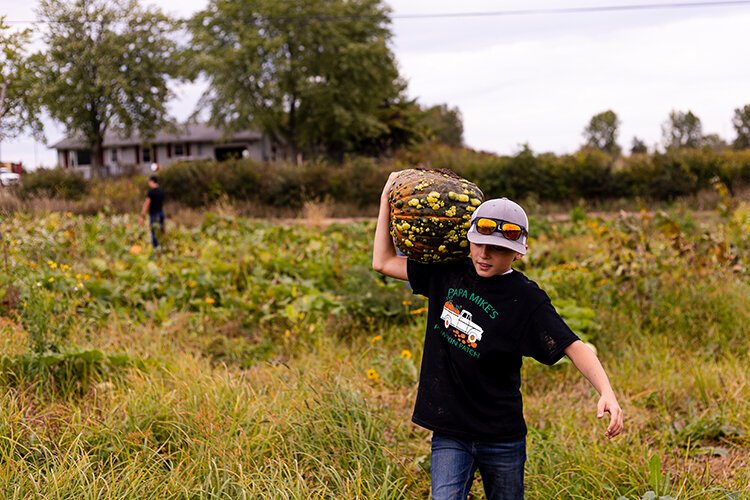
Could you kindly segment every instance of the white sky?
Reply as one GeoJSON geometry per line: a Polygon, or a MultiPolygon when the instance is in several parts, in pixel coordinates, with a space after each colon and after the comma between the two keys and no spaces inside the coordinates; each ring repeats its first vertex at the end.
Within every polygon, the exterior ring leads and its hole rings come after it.
{"type": "MultiPolygon", "coordinates": [[[[635,4],[652,5],[670,1],[622,0],[499,1],[481,0],[386,0],[393,9],[393,48],[403,76],[409,81],[408,94],[426,105],[445,103],[460,108],[464,118],[465,142],[472,148],[512,155],[525,142],[536,152],[566,153],[575,151],[583,142],[582,132],[592,115],[611,108],[621,119],[619,142],[627,151],[635,134],[651,146],[661,141],[661,126],[671,110],[691,111],[702,119],[704,133],[716,133],[729,142],[736,136],[730,122],[735,109],[750,103],[750,5],[589,13],[411,19],[397,17],[412,14],[458,13],[635,4]]],[[[54,166],[55,152],[27,137],[2,143],[1,158],[6,161],[23,161],[26,166],[54,166]]],[[[175,118],[184,119],[191,113],[204,84],[198,83],[176,87],[177,99],[169,106],[175,118]]],[[[176,16],[185,17],[206,6],[206,0],[143,0],[176,16]]],[[[33,21],[35,4],[11,0],[0,0],[0,13],[9,21],[33,21]]],[[[65,136],[60,126],[48,120],[45,131],[48,145],[65,136]]]]}

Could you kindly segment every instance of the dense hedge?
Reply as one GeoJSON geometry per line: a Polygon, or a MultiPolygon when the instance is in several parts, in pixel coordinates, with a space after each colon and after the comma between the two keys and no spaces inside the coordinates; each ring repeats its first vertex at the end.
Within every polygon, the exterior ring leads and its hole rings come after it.
{"type": "Polygon", "coordinates": [[[244,159],[221,162],[209,161],[196,161],[176,163],[164,168],[159,175],[159,181],[168,199],[194,207],[208,205],[226,196],[230,199],[256,201],[269,206],[298,208],[307,200],[321,200],[327,198],[338,201],[351,202],[361,206],[371,205],[378,197],[389,170],[387,165],[368,158],[354,158],[341,165],[333,165],[325,163],[309,163],[303,166],[284,164],[263,164],[244,159]]]}
{"type": "Polygon", "coordinates": [[[271,206],[297,208],[306,200],[327,199],[364,206],[375,204],[389,171],[420,165],[436,168],[449,168],[478,184],[488,197],[506,196],[519,199],[532,195],[541,200],[562,201],[583,199],[598,200],[637,197],[659,200],[668,200],[695,193],[711,185],[714,179],[722,180],[731,190],[750,184],[750,151],[681,150],[649,155],[641,154],[614,160],[600,151],[586,150],[569,155],[535,154],[526,148],[514,156],[498,156],[465,150],[436,146],[416,151],[404,152],[396,158],[382,161],[364,158],[352,158],[339,165],[312,162],[301,166],[285,164],[260,164],[248,160],[187,162],[174,164],[164,169],[160,176],[160,181],[170,200],[179,201],[190,206],[202,206],[223,198],[254,201],[271,206]]]}
{"type": "Polygon", "coordinates": [[[24,174],[22,181],[22,185],[18,193],[19,197],[24,200],[32,198],[50,198],[68,200],[78,200],[84,197],[88,191],[88,185],[81,174],[73,171],[57,168],[59,169],[40,169],[24,174]]]}
{"type": "MultiPolygon", "coordinates": [[[[400,152],[396,157],[385,160],[358,157],[348,158],[343,163],[309,162],[301,166],[286,164],[264,164],[242,159],[223,162],[199,161],[175,163],[162,170],[159,180],[170,201],[193,207],[207,206],[220,200],[245,201],[267,207],[297,210],[308,200],[328,200],[368,210],[375,205],[389,172],[419,166],[450,169],[476,183],[488,197],[508,197],[521,200],[533,195],[537,200],[556,202],[601,201],[639,197],[648,200],[670,200],[711,188],[715,179],[722,181],[732,193],[750,184],[750,150],[741,151],[683,150],[649,155],[639,154],[614,160],[600,151],[586,150],[569,155],[535,154],[527,148],[512,156],[503,156],[443,146],[429,146],[400,152]]],[[[66,200],[80,204],[77,209],[86,213],[98,211],[105,207],[116,212],[132,212],[138,210],[147,189],[145,178],[102,179],[87,182],[79,174],[63,169],[41,169],[24,175],[17,195],[23,200],[52,198],[66,200]]]]}
{"type": "Polygon", "coordinates": [[[426,153],[431,165],[440,165],[454,170],[475,182],[491,197],[504,196],[519,198],[532,194],[543,200],[558,201],[584,199],[603,199],[640,197],[661,200],[668,200],[695,193],[710,186],[716,177],[732,190],[750,184],[750,151],[716,151],[697,149],[689,149],[649,155],[639,154],[614,160],[604,153],[594,150],[584,150],[571,155],[556,156],[551,154],[535,155],[526,148],[513,157],[500,157],[469,152],[452,151],[442,148],[426,153]]]}

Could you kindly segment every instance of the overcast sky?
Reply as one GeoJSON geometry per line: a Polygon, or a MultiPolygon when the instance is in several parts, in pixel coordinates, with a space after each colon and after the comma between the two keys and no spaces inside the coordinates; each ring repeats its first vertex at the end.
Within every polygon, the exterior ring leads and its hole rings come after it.
{"type": "MultiPolygon", "coordinates": [[[[635,135],[651,146],[661,141],[661,126],[671,110],[692,111],[702,120],[704,133],[716,133],[730,142],[735,136],[731,121],[735,109],[750,103],[750,45],[749,41],[750,3],[727,6],[622,10],[608,12],[532,13],[528,10],[664,4],[670,0],[655,2],[636,0],[485,1],[481,0],[388,0],[393,12],[393,47],[402,74],[409,82],[408,93],[426,105],[445,103],[459,108],[463,114],[466,144],[473,148],[503,154],[514,154],[526,142],[535,152],[573,153],[583,143],[582,132],[592,115],[611,108],[621,119],[619,142],[627,151],[635,135]],[[482,15],[416,18],[412,14],[453,14],[478,12],[482,15]],[[511,12],[520,10],[527,11],[523,16],[511,12]]],[[[1,144],[2,161],[23,161],[26,166],[52,166],[56,162],[54,151],[26,137],[1,144]]],[[[177,97],[169,107],[176,118],[183,120],[191,113],[203,84],[176,86],[177,97]]],[[[208,0],[143,0],[175,16],[186,17],[205,6],[208,0]]],[[[0,13],[9,21],[33,21],[35,3],[15,0],[0,0],[0,13]]],[[[59,125],[46,121],[47,144],[53,144],[65,135],[59,125]]]]}

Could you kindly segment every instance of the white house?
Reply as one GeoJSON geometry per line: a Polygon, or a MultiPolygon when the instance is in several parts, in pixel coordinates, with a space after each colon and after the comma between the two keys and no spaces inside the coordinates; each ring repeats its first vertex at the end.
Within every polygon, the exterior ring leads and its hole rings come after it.
{"type": "MultiPolygon", "coordinates": [[[[102,163],[108,175],[118,175],[131,171],[146,172],[153,162],[163,166],[178,161],[204,159],[212,159],[220,161],[233,157],[245,157],[264,162],[275,160],[283,155],[283,150],[267,137],[256,131],[244,131],[226,135],[221,130],[202,124],[191,124],[159,131],[153,139],[143,139],[137,134],[127,137],[120,136],[116,133],[107,133],[104,138],[102,163]]],[[[81,170],[86,178],[90,176],[91,152],[81,137],[73,136],[64,139],[52,145],[57,150],[58,166],[81,170]]]]}

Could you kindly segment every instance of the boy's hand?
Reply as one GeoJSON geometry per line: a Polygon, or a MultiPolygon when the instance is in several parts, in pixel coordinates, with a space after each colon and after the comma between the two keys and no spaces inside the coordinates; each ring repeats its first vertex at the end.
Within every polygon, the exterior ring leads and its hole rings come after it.
{"type": "Polygon", "coordinates": [[[400,175],[401,171],[398,171],[390,173],[388,180],[386,182],[381,195],[381,198],[387,198],[392,184],[395,178],[399,175],[400,175]]]}
{"type": "Polygon", "coordinates": [[[605,435],[609,438],[615,437],[623,431],[623,414],[615,396],[613,393],[605,393],[600,398],[597,405],[597,418],[603,418],[605,412],[610,413],[610,422],[605,435]]]}

